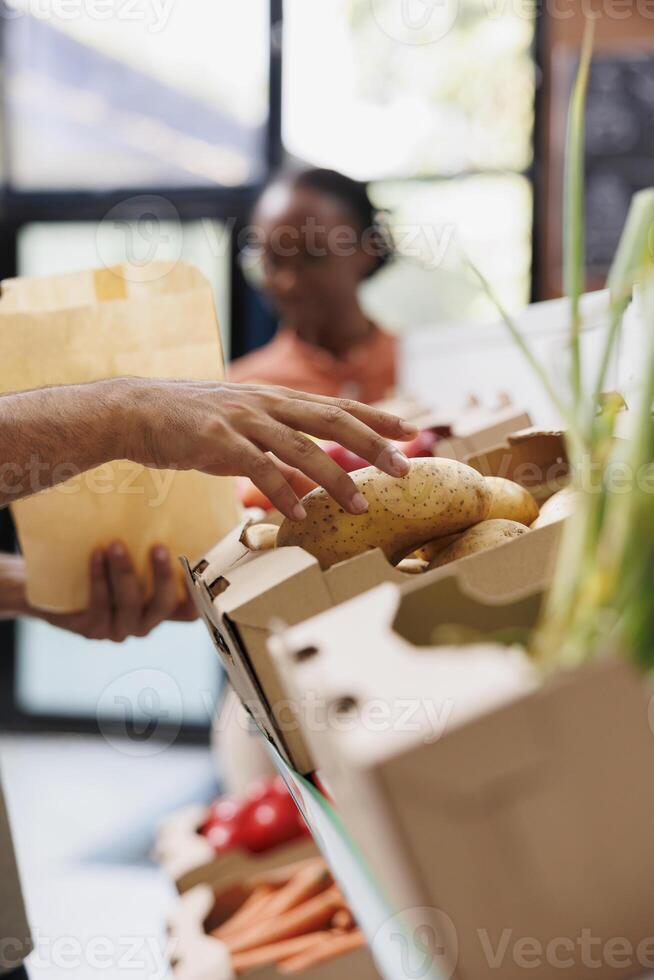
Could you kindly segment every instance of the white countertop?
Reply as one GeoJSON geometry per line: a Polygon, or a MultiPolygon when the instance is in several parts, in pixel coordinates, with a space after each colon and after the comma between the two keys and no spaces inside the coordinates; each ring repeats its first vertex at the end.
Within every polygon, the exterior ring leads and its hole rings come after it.
{"type": "Polygon", "coordinates": [[[154,756],[136,759],[98,737],[56,736],[3,736],[0,740],[0,762],[28,909],[37,945],[29,966],[32,979],[89,980],[97,975],[105,980],[119,980],[127,975],[137,980],[160,980],[167,975],[165,948],[165,915],[175,895],[171,885],[149,859],[155,825],[167,813],[187,803],[208,800],[216,789],[208,749],[196,747],[171,747],[154,756]]]}

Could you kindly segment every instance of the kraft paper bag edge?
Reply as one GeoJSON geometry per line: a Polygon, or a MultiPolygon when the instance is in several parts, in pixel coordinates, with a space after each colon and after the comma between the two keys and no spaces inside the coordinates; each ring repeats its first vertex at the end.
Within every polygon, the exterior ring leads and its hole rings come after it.
{"type": "MultiPolygon", "coordinates": [[[[147,589],[150,585],[149,550],[156,542],[169,546],[173,559],[182,552],[200,556],[238,522],[240,516],[232,481],[192,472],[150,471],[122,460],[122,470],[115,476],[121,461],[108,465],[110,483],[113,466],[114,483],[129,484],[130,493],[103,492],[102,500],[88,488],[99,475],[94,470],[75,479],[86,483],[78,488],[73,480],[13,504],[19,537],[28,566],[28,599],[36,607],[62,612],[85,608],[88,602],[88,561],[91,551],[116,539],[124,540],[133,554],[136,568],[147,589]],[[166,496],[152,508],[153,495],[148,486],[156,476],[166,484],[166,496]]],[[[134,291],[124,268],[92,270],[61,277],[11,280],[13,310],[6,307],[7,292],[0,301],[0,334],[20,322],[22,347],[29,346],[29,333],[47,335],[47,322],[74,323],[73,338],[85,353],[84,380],[90,380],[88,360],[93,360],[94,325],[101,320],[110,330],[113,309],[123,328],[131,329],[130,308],[139,309],[139,322],[133,323],[134,334],[145,331],[150,348],[156,335],[156,323],[144,326],[144,308],[179,323],[180,345],[196,379],[219,380],[224,376],[222,348],[211,286],[198,270],[183,264],[170,273],[171,279],[163,283],[158,263],[151,283],[139,281],[134,291]],[[60,291],[75,280],[73,307],[62,306],[47,297],[60,291]],[[83,292],[100,299],[82,310],[77,302],[83,292]],[[36,311],[29,311],[29,293],[37,293],[36,311]],[[192,309],[195,315],[185,318],[183,310],[192,309]]],[[[93,372],[97,378],[115,376],[121,354],[110,359],[104,351],[103,361],[93,372]]],[[[160,363],[169,364],[168,376],[180,376],[175,346],[158,352],[160,363]]],[[[5,372],[2,378],[3,390],[21,390],[20,376],[7,385],[5,372]]],[[[56,365],[48,366],[48,383],[56,383],[56,365]]],[[[143,352],[143,373],[153,359],[143,352]]],[[[138,344],[130,352],[131,363],[138,358],[138,344]]],[[[61,371],[67,382],[77,380],[61,371]]],[[[148,277],[139,269],[141,280],[148,277]]]]}

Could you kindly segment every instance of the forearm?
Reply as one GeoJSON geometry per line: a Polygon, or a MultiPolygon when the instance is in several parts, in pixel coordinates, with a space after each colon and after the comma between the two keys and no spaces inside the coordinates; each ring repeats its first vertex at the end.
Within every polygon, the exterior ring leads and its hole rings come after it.
{"type": "Polygon", "coordinates": [[[59,483],[109,460],[124,457],[126,428],[123,422],[124,386],[128,382],[104,381],[91,384],[56,387],[0,396],[0,507],[59,483]]]}
{"type": "Polygon", "coordinates": [[[28,614],[30,610],[26,599],[26,578],[24,560],[19,556],[0,553],[0,620],[9,619],[28,614]]]}

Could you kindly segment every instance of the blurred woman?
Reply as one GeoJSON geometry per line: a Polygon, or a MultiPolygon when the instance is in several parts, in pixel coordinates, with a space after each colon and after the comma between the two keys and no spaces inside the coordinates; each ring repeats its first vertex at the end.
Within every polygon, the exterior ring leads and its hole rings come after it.
{"type": "Polygon", "coordinates": [[[274,338],[263,347],[235,361],[230,368],[230,381],[277,384],[322,395],[349,397],[372,403],[385,397],[395,386],[396,366],[396,341],[368,318],[361,307],[358,294],[361,283],[372,276],[392,258],[392,244],[368,196],[365,185],[327,169],[308,169],[279,176],[263,191],[252,216],[253,231],[257,234],[260,285],[279,315],[279,328],[274,338]]]}

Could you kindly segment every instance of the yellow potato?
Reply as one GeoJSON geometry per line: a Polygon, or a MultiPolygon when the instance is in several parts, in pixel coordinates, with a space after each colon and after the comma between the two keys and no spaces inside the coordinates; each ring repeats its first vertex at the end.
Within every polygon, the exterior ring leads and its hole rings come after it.
{"type": "Polygon", "coordinates": [[[409,557],[413,559],[423,560],[429,563],[442,551],[459,538],[462,532],[456,532],[456,533],[437,538],[422,545],[413,552],[409,557]]]}
{"type": "Polygon", "coordinates": [[[279,527],[275,524],[253,524],[246,527],[242,534],[240,539],[242,543],[252,551],[255,552],[274,549],[279,531],[279,527]]]}
{"type": "Polygon", "coordinates": [[[519,484],[502,477],[485,477],[492,495],[490,509],[486,519],[502,519],[514,521],[529,526],[539,516],[539,506],[530,492],[519,484]]]}
{"type": "Polygon", "coordinates": [[[303,501],[308,517],[302,522],[283,521],[277,540],[277,546],[298,545],[317,557],[323,569],[376,547],[380,547],[389,560],[395,563],[427,541],[465,529],[483,519],[488,509],[491,495],[483,476],[467,465],[453,460],[438,458],[419,458],[412,460],[409,474],[403,478],[395,478],[382,473],[372,466],[349,474],[368,501],[369,511],[361,516],[349,515],[320,488],[307,495],[303,501]]]}
{"type": "Polygon", "coordinates": [[[408,557],[403,559],[397,564],[396,569],[402,573],[414,575],[421,574],[428,569],[428,562],[423,559],[411,557],[408,557]]]}
{"type": "Polygon", "coordinates": [[[578,491],[572,486],[568,486],[554,494],[542,505],[539,516],[530,526],[534,529],[545,526],[568,517],[574,510],[577,498],[578,491]]]}
{"type": "Polygon", "coordinates": [[[430,569],[437,568],[469,555],[495,547],[528,532],[529,528],[517,522],[503,519],[492,519],[483,521],[472,527],[459,536],[457,540],[437,555],[430,564],[430,569]]]}

